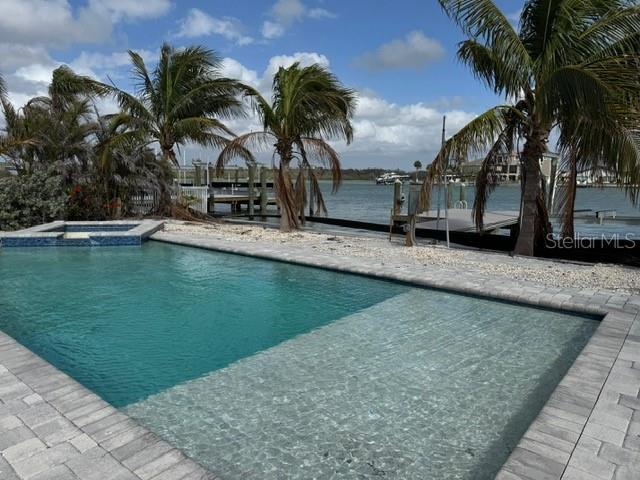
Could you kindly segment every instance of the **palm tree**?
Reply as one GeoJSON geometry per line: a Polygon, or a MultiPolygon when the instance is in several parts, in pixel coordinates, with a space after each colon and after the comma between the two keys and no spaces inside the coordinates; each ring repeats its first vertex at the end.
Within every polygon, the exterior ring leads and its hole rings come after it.
{"type": "Polygon", "coordinates": [[[92,141],[97,125],[92,115],[92,103],[95,96],[107,93],[90,78],[77,75],[65,65],[54,70],[47,96],[34,97],[23,107],[17,110],[13,106],[6,98],[2,98],[2,106],[5,118],[5,129],[8,148],[3,152],[19,173],[30,174],[34,169],[52,167],[61,175],[68,179],[72,177],[75,171],[86,172],[92,159],[92,141]]]}
{"type": "MultiPolygon", "coordinates": [[[[635,200],[640,176],[640,144],[635,129],[638,125],[638,62],[640,19],[640,7],[630,0],[527,0],[522,11],[518,32],[491,0],[439,0],[444,10],[469,38],[459,44],[458,56],[491,90],[511,101],[491,108],[477,117],[446,142],[429,169],[428,179],[423,188],[423,206],[429,203],[429,187],[448,166],[451,159],[462,158],[474,153],[486,153],[481,169],[476,179],[475,222],[481,228],[487,199],[496,185],[495,164],[522,140],[522,196],[519,233],[515,248],[515,254],[534,255],[534,247],[542,245],[551,229],[545,204],[540,162],[548,146],[550,133],[556,128],[559,134],[558,149],[569,164],[605,164],[616,171],[623,182],[627,182],[631,197],[635,200]]],[[[572,220],[573,208],[571,200],[563,203],[565,223],[572,220]]]]}
{"type": "Polygon", "coordinates": [[[331,169],[334,193],[341,183],[341,169],[339,155],[326,140],[333,139],[343,139],[349,144],[353,136],[352,118],[356,102],[355,92],[343,86],[333,74],[323,67],[316,64],[304,68],[296,63],[287,68],[280,68],[274,77],[272,102],[270,103],[255,90],[247,88],[246,93],[260,117],[263,125],[263,131],[247,133],[230,141],[219,155],[217,167],[220,172],[232,158],[240,157],[250,162],[254,161],[250,149],[255,148],[264,149],[274,147],[274,153],[280,159],[274,173],[276,194],[281,211],[280,229],[285,232],[297,228],[304,219],[305,187],[305,171],[311,180],[311,193],[316,202],[316,211],[327,212],[312,164],[313,160],[331,169]],[[294,186],[289,165],[294,159],[298,160],[298,175],[294,186]]]}
{"type": "Polygon", "coordinates": [[[419,171],[422,167],[422,162],[418,160],[414,161],[413,165],[416,170],[416,175],[415,179],[416,183],[418,181],[419,171]]]}
{"type": "MultiPolygon", "coordinates": [[[[139,142],[158,143],[164,160],[178,167],[178,162],[174,147],[190,142],[209,147],[222,148],[233,134],[219,119],[244,115],[242,103],[237,96],[243,87],[237,81],[220,77],[221,59],[212,51],[199,46],[176,49],[165,43],[161,49],[158,63],[154,70],[150,73],[142,57],[134,51],[129,51],[136,88],[135,96],[115,87],[109,87],[119,102],[122,112],[112,117],[112,131],[121,133],[111,137],[110,145],[115,147],[120,143],[127,143],[135,139],[139,142]]],[[[166,213],[171,202],[168,192],[164,189],[159,207],[160,213],[166,213]]],[[[105,148],[103,162],[108,162],[107,153],[109,149],[105,148]]]]}
{"type": "Polygon", "coordinates": [[[128,126],[126,137],[139,136],[150,143],[157,142],[165,159],[178,165],[174,146],[192,142],[205,146],[221,147],[227,143],[226,135],[233,135],[217,117],[230,118],[243,114],[242,104],[236,95],[241,92],[241,85],[237,81],[220,77],[221,59],[212,51],[199,46],[176,49],[165,43],[161,48],[159,61],[154,70],[150,73],[142,57],[134,51],[129,51],[136,90],[134,95],[110,86],[122,109],[120,114],[113,116],[113,128],[128,126]]]}

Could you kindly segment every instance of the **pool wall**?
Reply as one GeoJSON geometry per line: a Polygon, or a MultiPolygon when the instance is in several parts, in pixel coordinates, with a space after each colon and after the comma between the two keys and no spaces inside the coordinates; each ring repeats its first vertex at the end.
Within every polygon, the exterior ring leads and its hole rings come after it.
{"type": "Polygon", "coordinates": [[[140,245],[154,233],[162,229],[165,222],[152,220],[121,220],[117,221],[56,221],[13,232],[0,233],[0,247],[48,247],[71,246],[131,246],[140,245]],[[71,233],[76,235],[67,236],[71,233]]]}

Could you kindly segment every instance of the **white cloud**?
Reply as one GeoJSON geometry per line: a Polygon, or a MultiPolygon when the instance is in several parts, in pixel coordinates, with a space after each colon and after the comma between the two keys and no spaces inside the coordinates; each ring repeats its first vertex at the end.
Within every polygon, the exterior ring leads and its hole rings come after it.
{"type": "Polygon", "coordinates": [[[111,33],[112,23],[107,10],[102,8],[97,12],[86,6],[74,12],[67,0],[0,0],[0,41],[28,45],[41,45],[62,46],[75,42],[88,42],[99,41],[107,39],[111,33]]]}
{"type": "MultiPolygon", "coordinates": [[[[131,63],[129,53],[125,51],[118,52],[114,52],[107,54],[96,52],[88,52],[84,51],[70,63],[70,67],[75,70],[103,70],[114,69],[125,66],[129,66],[131,63]]],[[[141,49],[136,51],[146,62],[153,61],[157,56],[157,52],[153,52],[148,50],[141,49]]]]}
{"type": "Polygon", "coordinates": [[[285,31],[284,27],[282,25],[267,20],[263,23],[261,31],[262,35],[265,39],[271,39],[280,37],[284,35],[285,31]]]}
{"type": "Polygon", "coordinates": [[[356,64],[373,71],[378,70],[403,68],[416,69],[422,69],[428,64],[441,58],[444,54],[444,49],[438,41],[427,37],[421,31],[412,31],[403,38],[393,40],[379,47],[376,51],[367,53],[356,59],[356,64]]]}
{"type": "Polygon", "coordinates": [[[155,18],[168,13],[172,6],[170,0],[90,0],[91,7],[95,10],[103,9],[111,13],[116,19],[125,18],[129,19],[150,18],[155,18]]]}
{"type": "Polygon", "coordinates": [[[279,0],[272,6],[271,11],[273,17],[283,24],[288,25],[295,21],[300,19],[306,13],[306,8],[300,0],[279,0]]]}
{"type": "Polygon", "coordinates": [[[310,18],[315,19],[332,19],[337,17],[338,16],[334,13],[322,8],[315,8],[308,10],[307,16],[310,18]]]}
{"type": "Polygon", "coordinates": [[[339,150],[354,154],[375,155],[381,153],[387,155],[391,158],[401,158],[407,154],[418,154],[428,162],[439,148],[441,141],[441,124],[443,115],[447,114],[447,128],[450,133],[454,133],[475,116],[471,113],[460,110],[444,111],[424,103],[419,103],[400,105],[386,100],[374,94],[361,92],[358,100],[358,104],[354,121],[354,143],[348,147],[338,145],[339,150]]]}
{"type": "Polygon", "coordinates": [[[23,45],[44,45],[55,47],[65,46],[74,43],[85,43],[100,42],[110,38],[114,26],[118,21],[158,17],[168,12],[171,6],[170,0],[92,0],[80,7],[74,9],[68,0],[0,0],[0,41],[23,45]]]}
{"type": "Polygon", "coordinates": [[[38,46],[19,45],[10,43],[0,43],[0,69],[4,71],[12,71],[17,68],[35,63],[48,63],[53,61],[44,47],[38,46]]]}
{"type": "Polygon", "coordinates": [[[272,90],[271,89],[274,76],[280,67],[286,68],[297,62],[303,67],[318,64],[328,68],[330,63],[328,58],[324,55],[313,52],[297,52],[291,55],[280,55],[271,57],[264,71],[260,75],[254,70],[249,69],[236,60],[231,58],[224,58],[222,64],[221,73],[225,76],[238,79],[244,83],[256,88],[261,94],[267,98],[271,97],[272,90]]]}
{"type": "Polygon", "coordinates": [[[196,37],[212,35],[220,35],[227,39],[232,41],[239,45],[246,45],[253,42],[253,38],[242,33],[242,26],[238,20],[230,18],[219,19],[211,16],[204,12],[196,8],[191,8],[184,19],[180,22],[180,29],[177,35],[179,37],[196,37]]]}
{"type": "Polygon", "coordinates": [[[224,58],[222,62],[220,73],[223,76],[236,79],[248,85],[256,87],[259,85],[259,79],[256,71],[246,68],[239,62],[231,58],[224,58]]]}
{"type": "Polygon", "coordinates": [[[283,36],[287,29],[292,26],[295,22],[301,21],[305,18],[309,18],[317,20],[337,18],[336,14],[325,9],[321,8],[309,8],[300,0],[277,0],[270,9],[268,13],[270,19],[263,22],[261,33],[266,40],[283,36]]]}

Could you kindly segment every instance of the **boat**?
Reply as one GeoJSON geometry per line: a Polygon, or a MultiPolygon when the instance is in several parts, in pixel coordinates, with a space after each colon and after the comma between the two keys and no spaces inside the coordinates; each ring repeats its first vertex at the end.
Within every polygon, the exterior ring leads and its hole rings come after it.
{"type": "Polygon", "coordinates": [[[376,184],[380,184],[387,185],[392,184],[396,182],[396,180],[401,180],[399,181],[403,182],[411,177],[408,175],[402,175],[398,173],[391,172],[387,172],[376,178],[376,184]]]}

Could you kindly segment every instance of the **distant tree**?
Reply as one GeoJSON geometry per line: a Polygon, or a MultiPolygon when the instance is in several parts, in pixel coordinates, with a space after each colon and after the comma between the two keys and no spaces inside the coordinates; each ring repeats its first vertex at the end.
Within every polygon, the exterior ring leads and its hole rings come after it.
{"type": "Polygon", "coordinates": [[[261,118],[263,125],[263,131],[244,134],[229,142],[219,156],[217,166],[219,170],[236,156],[253,162],[252,148],[264,149],[273,147],[279,161],[274,173],[276,193],[281,210],[280,227],[282,231],[289,231],[299,226],[306,196],[305,191],[305,171],[310,176],[312,183],[312,194],[316,201],[315,212],[326,211],[316,175],[311,167],[312,161],[317,161],[331,170],[334,192],[339,187],[341,180],[341,168],[339,155],[326,140],[331,139],[344,139],[348,144],[353,138],[353,128],[351,122],[356,102],[355,92],[343,86],[334,75],[322,66],[314,65],[303,67],[296,63],[288,68],[280,68],[274,77],[272,102],[270,103],[255,90],[247,88],[247,94],[261,118]],[[299,163],[299,172],[294,186],[289,166],[295,158],[299,163]]]}

